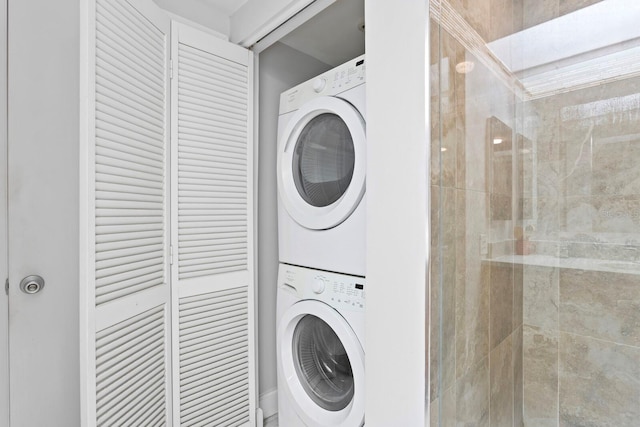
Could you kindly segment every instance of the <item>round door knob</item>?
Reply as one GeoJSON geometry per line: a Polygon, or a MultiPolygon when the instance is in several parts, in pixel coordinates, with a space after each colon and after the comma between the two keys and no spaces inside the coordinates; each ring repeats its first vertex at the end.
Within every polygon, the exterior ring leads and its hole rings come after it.
{"type": "Polygon", "coordinates": [[[44,287],[45,283],[43,278],[37,275],[31,275],[24,278],[20,283],[20,289],[25,293],[30,294],[34,294],[40,292],[44,287]]]}
{"type": "Polygon", "coordinates": [[[319,92],[323,91],[326,86],[326,79],[322,78],[318,78],[314,80],[313,85],[313,90],[317,93],[321,93],[319,92]]]}
{"type": "Polygon", "coordinates": [[[324,280],[320,279],[315,279],[312,284],[312,289],[314,293],[318,294],[322,293],[325,289],[325,285],[324,280]]]}

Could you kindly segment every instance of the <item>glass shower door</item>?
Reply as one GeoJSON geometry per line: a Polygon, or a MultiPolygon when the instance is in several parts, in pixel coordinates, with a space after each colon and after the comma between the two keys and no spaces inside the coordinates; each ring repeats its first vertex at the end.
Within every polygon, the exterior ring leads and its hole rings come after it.
{"type": "Polygon", "coordinates": [[[635,426],[640,415],[640,160],[640,4],[630,0],[475,1],[433,0],[431,4],[432,239],[431,274],[430,422],[434,426],[635,426]]]}

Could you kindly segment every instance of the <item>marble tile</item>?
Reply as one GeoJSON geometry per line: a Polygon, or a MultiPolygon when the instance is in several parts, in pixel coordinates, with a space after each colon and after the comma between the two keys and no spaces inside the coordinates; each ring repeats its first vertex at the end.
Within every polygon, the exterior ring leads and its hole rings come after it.
{"type": "Polygon", "coordinates": [[[441,28],[438,24],[434,19],[430,19],[430,27],[429,25],[430,33],[430,39],[429,37],[430,45],[430,64],[434,64],[439,61],[440,57],[440,36],[441,28]]]}
{"type": "Polygon", "coordinates": [[[637,275],[567,269],[563,269],[560,274],[560,330],[577,334],[633,346],[640,347],[640,281],[637,275]]]}
{"type": "Polygon", "coordinates": [[[455,378],[455,327],[456,323],[455,300],[456,262],[455,251],[456,247],[455,240],[456,236],[455,227],[456,190],[448,188],[432,187],[432,222],[431,307],[431,395],[438,396],[441,385],[434,382],[438,378],[438,372],[442,368],[442,386],[446,388],[453,385],[455,378]],[[442,338],[439,330],[442,325],[442,338]]]}
{"type": "Polygon", "coordinates": [[[490,216],[491,220],[496,221],[503,221],[512,220],[513,216],[512,197],[507,195],[499,194],[491,194],[490,199],[490,216]]]}
{"type": "Polygon", "coordinates": [[[640,233],[640,198],[623,196],[580,196],[566,198],[566,211],[567,230],[576,233],[640,233]]]}
{"type": "Polygon", "coordinates": [[[513,307],[512,330],[515,330],[521,326],[523,322],[523,272],[524,270],[523,265],[519,264],[514,266],[513,296],[513,307]]]}
{"type": "Polygon", "coordinates": [[[487,40],[489,35],[490,17],[490,5],[488,1],[468,0],[450,0],[450,3],[454,8],[481,37],[485,40],[487,40]]]}
{"type": "Polygon", "coordinates": [[[521,325],[514,330],[512,337],[513,377],[513,423],[514,427],[524,427],[523,408],[524,399],[523,378],[523,328],[521,325]]]}
{"type": "Polygon", "coordinates": [[[510,335],[491,351],[490,360],[490,425],[493,427],[513,427],[513,415],[514,405],[513,403],[514,393],[513,340],[512,342],[513,335],[510,335]]]}
{"type": "Polygon", "coordinates": [[[532,326],[524,325],[523,330],[523,417],[525,426],[558,426],[558,331],[545,330],[532,326]]]}
{"type": "Polygon", "coordinates": [[[524,15],[523,17],[524,9],[524,0],[512,0],[513,18],[512,24],[513,26],[513,33],[516,33],[522,30],[524,25],[524,15]]]}
{"type": "Polygon", "coordinates": [[[567,221],[565,212],[566,206],[566,202],[565,198],[553,196],[554,197],[539,197],[528,200],[533,204],[530,208],[531,212],[536,212],[537,217],[536,230],[536,234],[545,235],[549,237],[555,237],[551,240],[558,240],[558,234],[563,231],[567,231],[567,221]]]}
{"type": "Polygon", "coordinates": [[[437,397],[431,396],[431,400],[428,405],[429,411],[429,420],[428,427],[440,427],[440,403],[439,405],[440,399],[437,397]]]}
{"type": "Polygon", "coordinates": [[[513,266],[508,264],[503,264],[495,263],[490,265],[490,349],[493,350],[504,340],[510,335],[513,329],[513,266]]]}
{"type": "Polygon", "coordinates": [[[444,391],[442,395],[435,399],[430,405],[430,426],[435,427],[456,427],[456,402],[455,385],[444,391]]]}
{"type": "Polygon", "coordinates": [[[575,11],[602,1],[603,0],[559,0],[559,14],[564,15],[575,11]]]}
{"type": "Polygon", "coordinates": [[[459,378],[489,354],[489,290],[490,268],[481,262],[479,237],[481,233],[486,233],[487,228],[485,216],[487,194],[471,191],[457,190],[456,207],[456,292],[455,296],[456,330],[456,377],[459,378]]]}
{"type": "Polygon", "coordinates": [[[455,188],[456,178],[456,169],[457,165],[456,152],[458,134],[456,125],[457,115],[454,111],[453,113],[444,114],[442,119],[440,157],[440,161],[439,168],[441,173],[440,178],[441,185],[447,187],[455,188]]]}
{"type": "MultiPolygon", "coordinates": [[[[617,141],[614,145],[609,142],[618,135],[619,130],[614,126],[603,126],[596,129],[599,134],[604,134],[589,140],[589,147],[582,147],[586,136],[578,135],[571,143],[575,152],[571,153],[567,150],[567,169],[574,171],[567,179],[567,189],[566,194],[570,196],[579,195],[593,196],[636,195],[640,193],[640,169],[635,167],[637,159],[640,158],[640,146],[638,137],[631,140],[617,141]]],[[[591,137],[590,128],[578,130],[583,133],[587,133],[586,138],[591,137]]],[[[638,122],[632,132],[640,132],[640,122],[638,122]]]]}
{"type": "Polygon", "coordinates": [[[489,414],[490,410],[489,403],[490,399],[489,368],[489,358],[485,357],[456,382],[456,427],[479,427],[490,426],[490,421],[489,414]]]}
{"type": "Polygon", "coordinates": [[[523,323],[530,326],[536,326],[545,329],[558,330],[558,316],[559,272],[557,268],[553,267],[543,267],[528,265],[523,266],[523,323]]]}
{"type": "Polygon", "coordinates": [[[523,10],[524,28],[528,28],[553,19],[559,17],[559,4],[558,0],[524,0],[523,5],[523,10]]]}
{"type": "Polygon", "coordinates": [[[621,241],[617,241],[610,236],[604,236],[581,234],[572,239],[579,240],[568,243],[569,257],[597,259],[602,260],[636,262],[640,260],[640,240],[633,241],[633,234],[629,233],[625,233],[620,237],[625,236],[621,241]]]}
{"type": "Polygon", "coordinates": [[[490,20],[489,39],[485,41],[491,41],[502,38],[514,33],[514,7],[513,0],[490,0],[490,20]]]}
{"type": "Polygon", "coordinates": [[[560,338],[560,426],[608,426],[612,427],[637,426],[640,418],[640,348],[621,345],[566,333],[561,333],[560,338]]]}
{"type": "MultiPolygon", "coordinates": [[[[466,170],[467,155],[466,150],[466,113],[463,106],[460,107],[457,107],[456,116],[456,132],[457,136],[456,155],[456,188],[466,188],[467,171],[466,170]]],[[[464,84],[456,83],[456,88],[463,87],[464,89],[464,84]]]]}
{"type": "Polygon", "coordinates": [[[564,165],[562,161],[555,160],[551,161],[541,162],[537,165],[536,181],[537,189],[536,196],[540,198],[557,198],[563,196],[564,174],[564,165]]]}
{"type": "MultiPolygon", "coordinates": [[[[518,164],[519,181],[520,187],[518,190],[521,197],[532,197],[534,194],[534,185],[533,185],[535,174],[535,167],[534,158],[532,154],[524,154],[520,156],[518,164]]],[[[518,149],[525,150],[529,150],[530,153],[534,150],[529,142],[528,147],[518,149]]]]}

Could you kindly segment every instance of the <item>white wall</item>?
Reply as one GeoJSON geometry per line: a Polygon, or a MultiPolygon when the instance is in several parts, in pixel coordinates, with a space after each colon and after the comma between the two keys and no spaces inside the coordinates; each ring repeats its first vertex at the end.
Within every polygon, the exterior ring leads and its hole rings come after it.
{"type": "Polygon", "coordinates": [[[276,141],[279,100],[280,93],[329,69],[328,65],[280,43],[276,43],[259,55],[259,107],[258,214],[258,311],[259,369],[259,392],[265,402],[265,416],[271,416],[269,405],[276,387],[276,285],[278,266],[277,220],[276,141]]]}
{"type": "Polygon", "coordinates": [[[6,71],[7,63],[7,0],[0,0],[0,46],[4,47],[0,51],[0,425],[9,426],[9,387],[8,354],[8,299],[4,289],[5,280],[8,276],[7,255],[7,155],[7,91],[6,71]]]}
{"type": "Polygon", "coordinates": [[[75,426],[80,424],[79,367],[79,304],[78,289],[79,195],[79,110],[80,0],[9,0],[8,73],[9,215],[11,355],[11,414],[12,426],[48,425],[53,426],[75,426]],[[18,284],[27,274],[41,274],[47,283],[45,289],[37,295],[27,295],[19,291],[18,284]]]}
{"type": "Polygon", "coordinates": [[[153,0],[158,6],[173,14],[183,17],[193,22],[218,32],[228,37],[230,33],[230,19],[228,15],[212,6],[202,1],[196,0],[153,0]]]}
{"type": "Polygon", "coordinates": [[[397,426],[409,427],[425,425],[427,371],[426,366],[428,328],[426,323],[429,233],[428,185],[429,145],[428,85],[429,81],[428,2],[423,0],[407,0],[400,2],[370,0],[365,2],[367,65],[367,246],[366,375],[366,418],[368,427],[397,426]]]}

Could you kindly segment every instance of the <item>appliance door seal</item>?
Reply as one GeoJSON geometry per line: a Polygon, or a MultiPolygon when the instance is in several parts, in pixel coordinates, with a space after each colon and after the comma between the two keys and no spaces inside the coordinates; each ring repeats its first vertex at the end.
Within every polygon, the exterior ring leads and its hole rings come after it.
{"type": "Polygon", "coordinates": [[[364,350],[354,331],[340,313],[325,303],[313,300],[303,300],[291,306],[284,314],[279,323],[278,332],[281,357],[278,359],[284,376],[287,380],[285,384],[280,385],[282,392],[287,393],[290,401],[299,417],[310,427],[337,426],[335,427],[360,426],[364,421],[364,350]],[[308,316],[314,316],[321,320],[331,329],[341,344],[348,359],[353,379],[353,393],[349,403],[337,410],[326,409],[310,396],[308,389],[304,384],[308,381],[300,376],[300,367],[296,368],[298,361],[296,355],[297,348],[294,344],[297,326],[308,316]]]}
{"type": "Polygon", "coordinates": [[[365,193],[366,157],[366,145],[365,122],[356,108],[348,102],[339,98],[326,96],[313,99],[297,110],[285,128],[279,143],[278,160],[278,188],[282,202],[290,216],[303,227],[315,230],[321,230],[333,228],[346,220],[357,207],[365,193]]]}

